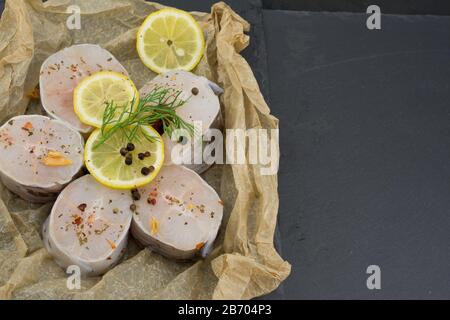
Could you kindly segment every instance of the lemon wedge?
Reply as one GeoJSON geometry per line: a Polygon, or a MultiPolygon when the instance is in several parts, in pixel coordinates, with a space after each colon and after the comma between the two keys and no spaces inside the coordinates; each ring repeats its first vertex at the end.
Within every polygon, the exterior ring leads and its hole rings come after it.
{"type": "Polygon", "coordinates": [[[100,71],[82,80],[77,86],[74,91],[74,111],[83,123],[99,128],[102,126],[103,115],[106,107],[111,101],[115,102],[117,118],[126,106],[130,109],[130,102],[134,100],[133,108],[138,104],[139,94],[133,82],[127,77],[120,73],[108,71],[100,71]]]}
{"type": "Polygon", "coordinates": [[[126,136],[117,132],[110,136],[107,141],[101,143],[102,133],[100,129],[95,129],[88,139],[86,143],[84,156],[87,169],[95,179],[104,185],[114,189],[133,189],[150,183],[158,173],[162,166],[164,161],[164,144],[162,138],[153,127],[140,125],[134,139],[134,143],[128,142],[126,136]]]}
{"type": "Polygon", "coordinates": [[[200,27],[193,17],[188,13],[181,10],[170,8],[166,8],[154,12],[147,17],[139,29],[137,36],[137,51],[144,64],[150,69],[157,73],[161,73],[176,69],[190,71],[198,64],[204,53],[205,43],[203,33],[200,27]]]}

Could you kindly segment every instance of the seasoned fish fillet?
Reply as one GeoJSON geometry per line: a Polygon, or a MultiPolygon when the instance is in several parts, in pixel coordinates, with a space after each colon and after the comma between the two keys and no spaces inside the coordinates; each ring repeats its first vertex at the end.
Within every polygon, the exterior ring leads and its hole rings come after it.
{"type": "MultiPolygon", "coordinates": [[[[202,121],[202,135],[210,128],[221,129],[222,123],[219,100],[216,94],[222,93],[222,89],[215,84],[204,77],[198,76],[190,72],[180,70],[176,70],[159,75],[142,87],[140,91],[141,98],[156,88],[163,87],[169,88],[174,91],[181,91],[180,99],[185,100],[187,102],[176,110],[177,115],[187,122],[192,124],[196,121],[202,121]]],[[[180,142],[171,140],[165,133],[163,137],[165,145],[165,164],[181,163],[172,160],[172,150],[180,142]]],[[[204,171],[211,166],[203,162],[195,164],[193,160],[193,154],[188,154],[182,159],[185,166],[199,173],[204,171]]],[[[208,143],[198,144],[197,142],[191,141],[192,151],[195,143],[199,146],[199,150],[202,150],[208,143]]]]}
{"type": "Polygon", "coordinates": [[[134,237],[143,244],[168,257],[181,260],[191,259],[198,255],[206,256],[209,252],[216,237],[222,220],[223,210],[223,203],[214,189],[210,186],[195,172],[183,166],[175,165],[169,165],[163,167],[156,178],[148,185],[137,190],[139,200],[135,201],[136,208],[133,217],[131,230],[134,237]]]}
{"type": "Polygon", "coordinates": [[[69,47],[55,53],[45,60],[41,67],[39,83],[40,89],[40,95],[43,107],[49,115],[55,118],[66,122],[79,131],[83,133],[89,132],[92,128],[87,125],[82,123],[74,112],[73,101],[73,92],[78,83],[86,77],[100,71],[113,71],[121,73],[128,76],[127,71],[110,52],[97,45],[89,44],[82,44],[69,47]]]}
{"type": "Polygon", "coordinates": [[[83,148],[84,142],[81,135],[61,121],[38,115],[22,115],[13,118],[0,127],[0,175],[5,185],[13,192],[25,199],[34,202],[44,202],[55,199],[58,192],[80,172],[83,164],[83,148]]]}
{"type": "Polygon", "coordinates": [[[132,216],[130,207],[132,200],[129,192],[110,189],[100,184],[90,175],[85,175],[68,185],[59,195],[43,228],[44,243],[47,249],[61,267],[66,268],[71,265],[78,265],[83,275],[91,276],[103,274],[118,262],[125,250],[132,216]]]}

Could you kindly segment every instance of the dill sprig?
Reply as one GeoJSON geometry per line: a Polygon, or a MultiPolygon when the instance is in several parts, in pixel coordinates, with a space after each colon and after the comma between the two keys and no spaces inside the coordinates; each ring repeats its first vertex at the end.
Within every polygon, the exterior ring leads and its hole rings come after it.
{"type": "Polygon", "coordinates": [[[156,87],[136,103],[136,96],[128,104],[120,106],[113,101],[108,102],[104,110],[101,129],[102,136],[94,148],[96,148],[104,143],[115,134],[119,132],[127,139],[127,143],[138,139],[139,133],[149,141],[154,142],[155,138],[147,133],[142,127],[151,125],[161,122],[164,132],[171,136],[174,130],[179,129],[183,129],[193,136],[194,130],[193,125],[188,123],[176,114],[175,110],[185,104],[187,100],[180,99],[181,91],[177,91],[169,88],[161,87],[156,87]]]}

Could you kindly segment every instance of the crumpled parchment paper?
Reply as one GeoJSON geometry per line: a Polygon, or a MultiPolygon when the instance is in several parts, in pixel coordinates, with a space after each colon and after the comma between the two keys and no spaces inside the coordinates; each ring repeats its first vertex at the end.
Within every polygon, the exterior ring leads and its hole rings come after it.
{"type": "MultiPolygon", "coordinates": [[[[278,208],[277,175],[261,176],[259,165],[215,165],[202,176],[218,191],[225,203],[224,220],[213,252],[207,259],[189,263],[179,263],[171,261],[138,245],[131,238],[123,261],[102,277],[82,279],[80,290],[69,290],[66,285],[67,273],[55,264],[43,246],[40,234],[42,223],[51,210],[52,203],[41,205],[28,203],[12,194],[0,184],[0,298],[5,299],[248,299],[272,292],[290,274],[290,265],[279,256],[274,247],[273,240],[278,208]]],[[[155,76],[141,62],[135,50],[136,30],[148,14],[162,7],[158,4],[135,0],[121,1],[106,0],[86,1],[51,0],[44,3],[38,0],[7,0],[5,10],[0,21],[0,123],[17,114],[41,112],[38,101],[31,101],[30,94],[38,83],[40,66],[46,57],[64,47],[79,43],[96,43],[111,51],[127,69],[138,88],[155,76]],[[67,9],[72,4],[81,8],[81,30],[70,30],[66,27],[67,9]]],[[[278,128],[278,120],[272,116],[249,66],[239,52],[249,44],[249,37],[243,33],[249,30],[250,25],[223,2],[213,5],[210,14],[196,12],[192,13],[203,28],[207,45],[206,54],[194,72],[215,81],[226,90],[221,99],[226,128],[278,128]]]]}

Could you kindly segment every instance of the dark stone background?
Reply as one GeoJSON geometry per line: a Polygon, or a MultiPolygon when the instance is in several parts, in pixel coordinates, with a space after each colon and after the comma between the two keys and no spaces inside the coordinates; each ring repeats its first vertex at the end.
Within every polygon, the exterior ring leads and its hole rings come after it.
{"type": "MultiPolygon", "coordinates": [[[[384,13],[396,13],[382,15],[382,30],[369,31],[365,25],[366,18],[365,9],[371,1],[289,0],[229,0],[228,4],[252,23],[251,46],[243,53],[253,68],[274,115],[280,118],[281,162],[279,176],[280,210],[276,244],[283,257],[292,264],[292,274],[277,291],[265,297],[269,299],[359,298],[370,299],[409,298],[450,298],[450,108],[450,16],[450,1],[381,0],[376,2],[384,13]],[[366,288],[366,267],[373,264],[380,265],[382,289],[371,291],[366,288]]],[[[206,0],[185,1],[172,0],[163,2],[183,9],[208,11],[214,1],[206,0]]]]}
{"type": "Polygon", "coordinates": [[[426,14],[441,15],[450,15],[450,1],[446,0],[360,0],[262,0],[263,6],[266,9],[288,10],[301,11],[317,11],[340,12],[354,12],[358,13],[365,12],[368,6],[374,4],[381,7],[383,13],[396,14],[417,14],[422,15],[426,14]]]}

